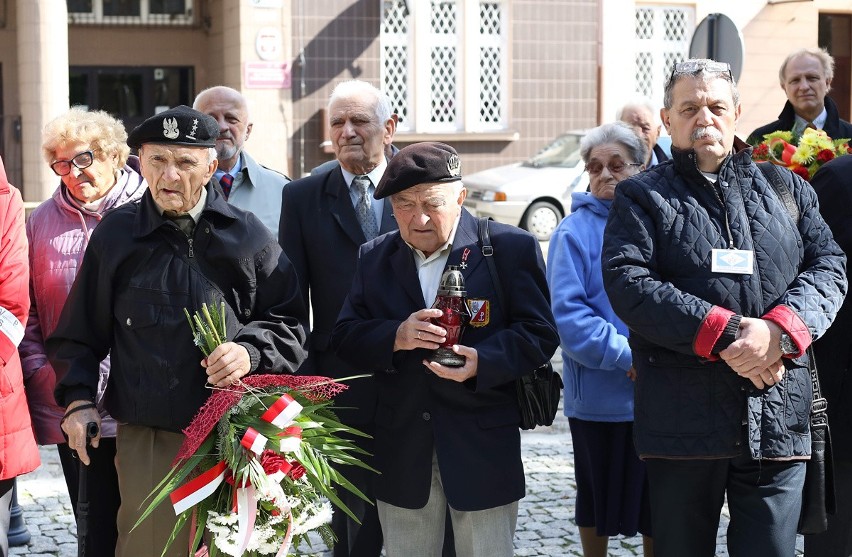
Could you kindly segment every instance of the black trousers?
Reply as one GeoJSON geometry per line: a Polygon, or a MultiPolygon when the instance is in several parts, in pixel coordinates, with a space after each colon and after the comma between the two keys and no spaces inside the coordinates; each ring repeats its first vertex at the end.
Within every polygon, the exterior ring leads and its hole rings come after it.
{"type": "Polygon", "coordinates": [[[75,517],[77,517],[78,492],[81,468],[85,468],[89,510],[87,518],[88,526],[88,534],[85,541],[87,557],[114,557],[118,532],[116,522],[120,498],[115,462],[116,446],[115,438],[101,438],[97,448],[88,447],[89,465],[85,466],[72,456],[72,452],[67,443],[57,445],[58,452],[75,517]]]}
{"type": "Polygon", "coordinates": [[[655,557],[711,557],[715,555],[717,531],[722,507],[727,494],[730,521],[727,533],[728,552],[731,557],[789,557],[795,554],[796,532],[801,506],[801,497],[805,471],[804,461],[755,461],[745,454],[734,458],[705,460],[646,459],[646,467],[649,480],[652,523],[655,557]]]}
{"type": "MultiPolygon", "coordinates": [[[[338,489],[337,494],[342,501],[361,521],[360,525],[343,512],[337,509],[333,512],[331,525],[338,542],[333,547],[333,557],[378,557],[382,550],[383,538],[375,504],[374,487],[377,474],[356,466],[342,466],[334,464],[335,469],[365,494],[374,504],[369,504],[345,489],[338,489]]],[[[372,455],[374,451],[372,438],[355,437],[354,440],[359,447],[372,455]]],[[[352,426],[372,436],[372,425],[358,424],[352,426]]],[[[360,455],[365,463],[372,465],[371,455],[360,455]]]]}
{"type": "Polygon", "coordinates": [[[13,490],[15,483],[15,478],[0,480],[0,557],[7,557],[8,553],[8,534],[10,519],[10,513],[12,500],[13,490]]]}
{"type": "Polygon", "coordinates": [[[806,557],[852,557],[852,460],[843,460],[835,458],[834,463],[835,489],[837,509],[836,515],[828,515],[828,530],[821,534],[804,536],[804,548],[806,557]]]}

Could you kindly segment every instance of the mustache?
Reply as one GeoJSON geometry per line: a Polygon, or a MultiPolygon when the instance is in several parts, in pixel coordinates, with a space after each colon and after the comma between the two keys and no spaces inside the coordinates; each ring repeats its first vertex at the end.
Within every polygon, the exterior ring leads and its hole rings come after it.
{"type": "Polygon", "coordinates": [[[705,127],[701,127],[697,128],[692,132],[691,137],[691,141],[696,141],[702,139],[708,138],[712,139],[716,141],[720,141],[724,138],[722,134],[717,128],[710,126],[705,127]]]}

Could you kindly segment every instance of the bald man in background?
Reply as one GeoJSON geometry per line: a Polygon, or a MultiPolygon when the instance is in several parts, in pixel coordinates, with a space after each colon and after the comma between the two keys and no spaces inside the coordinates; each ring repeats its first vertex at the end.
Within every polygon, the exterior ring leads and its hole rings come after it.
{"type": "Polygon", "coordinates": [[[226,199],[231,205],[253,212],[277,238],[283,187],[290,182],[290,177],[259,164],[245,152],[244,145],[252,130],[253,124],[250,115],[247,101],[239,91],[225,86],[216,86],[203,90],[196,98],[192,108],[216,118],[219,128],[219,135],[216,141],[216,151],[219,165],[214,177],[226,199]]]}

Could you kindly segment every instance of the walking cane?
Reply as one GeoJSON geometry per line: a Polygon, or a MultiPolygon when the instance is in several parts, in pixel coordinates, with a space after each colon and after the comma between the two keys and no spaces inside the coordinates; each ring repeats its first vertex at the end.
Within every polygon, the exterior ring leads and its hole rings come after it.
{"type": "MultiPolygon", "coordinates": [[[[86,553],[86,544],[88,529],[88,520],[89,506],[87,490],[87,483],[88,467],[80,461],[78,469],[79,482],[78,485],[77,520],[78,557],[85,557],[86,553]]],[[[86,446],[91,448],[90,440],[96,437],[99,432],[98,424],[94,422],[89,422],[86,426],[86,446]]]]}

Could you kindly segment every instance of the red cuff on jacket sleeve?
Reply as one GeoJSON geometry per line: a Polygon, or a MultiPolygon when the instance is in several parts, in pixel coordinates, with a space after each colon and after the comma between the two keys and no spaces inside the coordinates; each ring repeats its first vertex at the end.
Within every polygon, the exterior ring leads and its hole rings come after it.
{"type": "Polygon", "coordinates": [[[693,342],[693,351],[700,357],[716,361],[719,357],[711,353],[714,346],[721,336],[730,317],[735,313],[719,306],[714,306],[707,314],[698,331],[693,342]]]}
{"type": "Polygon", "coordinates": [[[788,307],[783,305],[778,305],[761,317],[778,325],[782,330],[788,334],[799,349],[798,353],[789,355],[786,357],[793,358],[801,356],[811,344],[812,340],[811,335],[807,327],[795,311],[788,307]]]}

